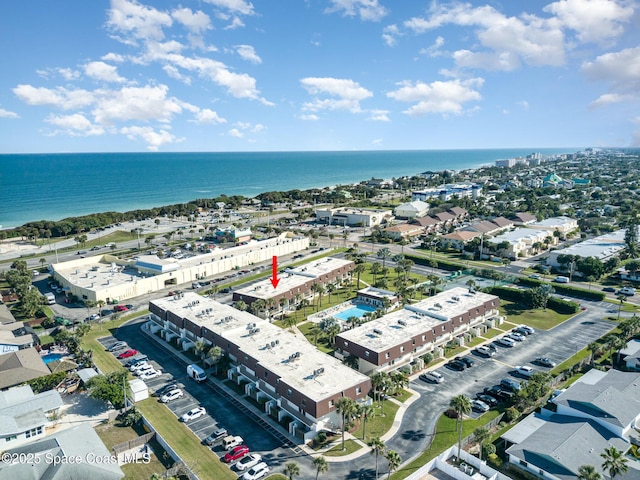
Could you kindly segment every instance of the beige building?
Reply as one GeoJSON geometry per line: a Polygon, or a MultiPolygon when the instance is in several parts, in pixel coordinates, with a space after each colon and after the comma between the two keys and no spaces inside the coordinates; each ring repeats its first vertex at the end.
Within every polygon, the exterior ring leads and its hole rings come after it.
{"type": "Polygon", "coordinates": [[[392,210],[353,208],[344,208],[321,209],[316,209],[316,218],[319,223],[325,223],[328,225],[332,225],[372,227],[380,224],[386,218],[391,218],[392,214],[392,210]]]}
{"type": "Polygon", "coordinates": [[[310,240],[306,237],[294,236],[290,233],[284,233],[278,237],[259,241],[251,241],[246,244],[180,259],[161,259],[156,256],[145,255],[132,260],[122,260],[115,256],[108,254],[84,258],[51,265],[53,277],[68,295],[75,295],[82,300],[101,301],[119,301],[158,291],[173,286],[188,284],[225,272],[271,260],[273,256],[285,255],[308,248],[310,240]]]}

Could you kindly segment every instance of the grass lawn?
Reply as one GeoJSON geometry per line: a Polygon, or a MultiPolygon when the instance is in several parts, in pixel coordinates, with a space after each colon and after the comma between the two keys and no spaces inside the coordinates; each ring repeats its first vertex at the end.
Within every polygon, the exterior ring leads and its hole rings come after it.
{"type": "MultiPolygon", "coordinates": [[[[386,433],[391,427],[392,425],[399,407],[396,403],[389,401],[384,401],[384,416],[380,415],[382,409],[374,402],[374,408],[376,413],[373,418],[368,420],[366,424],[366,437],[363,441],[367,442],[375,437],[379,437],[386,433]]],[[[351,432],[355,437],[362,440],[363,434],[363,423],[361,420],[357,429],[351,432]]]]}
{"type": "Polygon", "coordinates": [[[412,395],[412,393],[404,389],[399,393],[399,394],[393,397],[396,400],[401,402],[402,403],[406,402],[412,395]]]}
{"type": "Polygon", "coordinates": [[[482,336],[478,337],[473,338],[471,341],[470,341],[466,343],[466,345],[468,348],[472,348],[486,341],[486,337],[482,336]]]}
{"type": "MultiPolygon", "coordinates": [[[[398,480],[406,478],[420,468],[430,460],[444,451],[452,445],[457,444],[458,439],[458,435],[456,431],[456,420],[448,418],[443,413],[439,419],[436,429],[436,432],[430,447],[421,454],[418,458],[395,473],[391,476],[392,480],[398,480]]],[[[491,410],[475,420],[467,419],[463,420],[463,430],[462,437],[469,435],[477,428],[486,424],[498,416],[501,411],[495,410],[491,410]]]]}
{"type": "Polygon", "coordinates": [[[450,359],[467,351],[467,347],[461,346],[459,346],[452,350],[449,350],[446,354],[445,352],[445,357],[446,359],[450,359]]]}
{"type": "Polygon", "coordinates": [[[346,449],[342,450],[342,446],[341,439],[337,445],[326,452],[322,455],[329,457],[335,457],[348,455],[361,449],[361,445],[350,439],[345,441],[345,448],[346,449]]]}
{"type": "Polygon", "coordinates": [[[264,478],[267,480],[289,480],[287,479],[289,478],[284,475],[279,473],[275,473],[264,478]]]}
{"type": "Polygon", "coordinates": [[[590,355],[590,351],[586,348],[579,351],[574,355],[565,361],[555,367],[548,372],[552,375],[555,376],[579,363],[582,360],[590,355]]]}
{"type": "MultiPolygon", "coordinates": [[[[324,333],[320,332],[317,337],[317,344],[315,345],[317,349],[325,353],[330,353],[334,350],[333,346],[329,342],[329,338],[324,333]]],[[[314,334],[311,332],[315,324],[312,322],[308,322],[297,327],[303,334],[308,341],[313,345],[314,343],[314,334]]]]}
{"type": "Polygon", "coordinates": [[[502,334],[504,331],[497,328],[492,328],[482,335],[485,339],[490,339],[502,334]]]}
{"type": "MultiPolygon", "coordinates": [[[[500,312],[508,318],[510,323],[515,324],[510,329],[520,324],[526,324],[536,329],[547,330],[560,324],[576,314],[560,314],[551,309],[528,309],[521,305],[509,301],[501,300],[500,312]]],[[[505,327],[506,323],[501,326],[505,327]]]]}
{"type": "Polygon", "coordinates": [[[194,472],[202,480],[208,479],[212,480],[227,479],[234,480],[238,477],[223,463],[218,458],[209,448],[201,444],[198,438],[182,423],[164,405],[158,404],[157,399],[150,398],[137,404],[137,407],[154,428],[194,472]]]}

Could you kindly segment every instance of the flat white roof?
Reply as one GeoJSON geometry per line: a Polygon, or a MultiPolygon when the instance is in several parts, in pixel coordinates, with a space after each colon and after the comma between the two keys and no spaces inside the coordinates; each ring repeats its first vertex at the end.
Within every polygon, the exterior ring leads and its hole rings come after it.
{"type": "Polygon", "coordinates": [[[503,241],[512,242],[519,242],[528,239],[533,243],[536,241],[541,240],[550,235],[550,231],[524,228],[519,228],[514,230],[506,232],[492,238],[491,237],[491,242],[495,243],[499,243],[503,241]]]}
{"type": "Polygon", "coordinates": [[[489,301],[498,299],[498,297],[481,292],[470,293],[468,289],[460,287],[455,287],[414,304],[405,306],[402,310],[392,312],[353,329],[342,332],[340,337],[376,352],[382,352],[411,338],[421,334],[453,318],[489,301]]]}
{"type": "Polygon", "coordinates": [[[620,230],[590,239],[584,241],[570,246],[566,248],[553,251],[554,255],[568,254],[577,255],[584,258],[588,257],[592,257],[600,259],[605,259],[619,252],[625,248],[624,237],[625,230],[620,230]]]}
{"type": "Polygon", "coordinates": [[[323,275],[330,273],[335,270],[350,264],[351,260],[342,259],[329,257],[320,259],[299,267],[293,268],[288,268],[278,274],[279,282],[276,288],[273,287],[270,278],[264,279],[244,288],[234,291],[238,294],[264,299],[267,299],[289,291],[323,275]]]}
{"type": "Polygon", "coordinates": [[[169,310],[197,324],[204,326],[224,338],[238,345],[243,352],[257,359],[259,363],[281,378],[285,383],[292,386],[314,401],[318,401],[366,381],[368,377],[346,366],[336,358],[321,352],[308,342],[304,336],[284,330],[246,311],[240,311],[232,307],[198,295],[191,291],[177,297],[168,297],[151,301],[163,309],[169,310]],[[324,368],[322,374],[317,371],[324,368]],[[296,359],[291,357],[297,353],[296,359]]]}

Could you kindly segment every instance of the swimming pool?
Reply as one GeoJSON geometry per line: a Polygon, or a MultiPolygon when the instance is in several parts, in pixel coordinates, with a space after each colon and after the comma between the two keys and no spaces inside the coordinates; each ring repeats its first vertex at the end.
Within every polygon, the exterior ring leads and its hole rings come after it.
{"type": "Polygon", "coordinates": [[[59,360],[65,355],[58,353],[53,353],[42,356],[43,363],[47,364],[57,360],[59,360]]]}
{"type": "Polygon", "coordinates": [[[346,321],[351,317],[355,317],[360,318],[366,313],[375,311],[376,308],[366,305],[356,305],[356,306],[340,312],[332,314],[333,317],[346,321]]]}

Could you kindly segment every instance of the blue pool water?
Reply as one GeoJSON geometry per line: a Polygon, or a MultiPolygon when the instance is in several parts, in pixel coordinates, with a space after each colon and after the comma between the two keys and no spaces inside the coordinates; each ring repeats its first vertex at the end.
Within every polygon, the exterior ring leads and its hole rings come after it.
{"type": "Polygon", "coordinates": [[[57,353],[51,353],[53,354],[49,354],[42,356],[43,363],[47,364],[53,362],[53,361],[61,359],[64,355],[57,353]]]}
{"type": "Polygon", "coordinates": [[[351,317],[361,318],[365,313],[377,310],[373,307],[365,305],[358,305],[349,309],[332,315],[334,317],[346,321],[351,317]]]}

